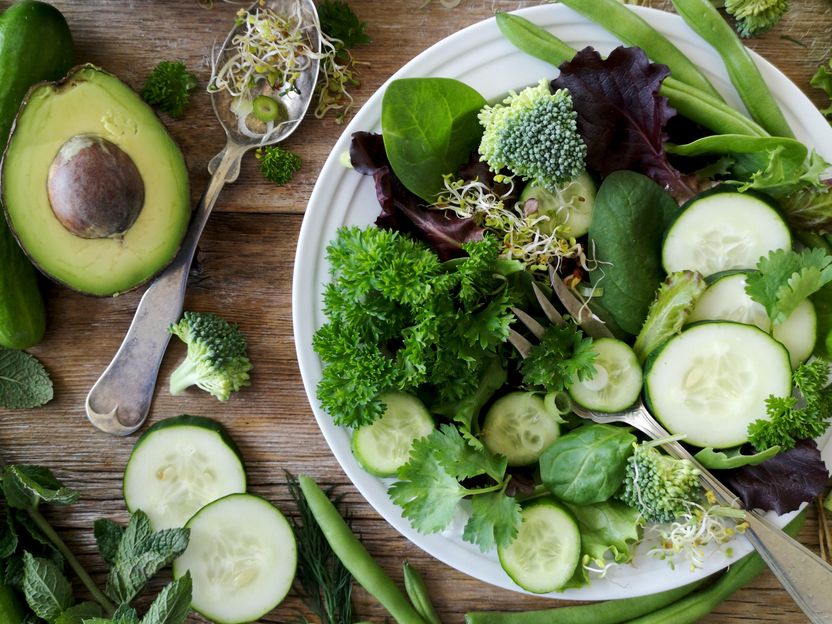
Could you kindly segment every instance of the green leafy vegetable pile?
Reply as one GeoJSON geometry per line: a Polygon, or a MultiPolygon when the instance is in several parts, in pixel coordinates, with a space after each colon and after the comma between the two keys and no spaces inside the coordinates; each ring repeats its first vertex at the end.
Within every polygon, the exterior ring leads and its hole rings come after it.
{"type": "Polygon", "coordinates": [[[188,544],[188,529],[172,529],[154,533],[145,514],[136,511],[126,528],[104,518],[95,522],[95,534],[101,555],[110,567],[105,590],[101,591],[42,514],[41,505],[62,506],[71,504],[78,500],[80,493],[64,486],[47,468],[29,465],[2,466],[0,482],[0,590],[16,592],[23,598],[30,618],[35,616],[52,624],[183,624],[190,610],[191,580],[188,574],[164,587],[141,619],[131,604],[143,591],[148,582],[164,567],[184,551],[188,544]],[[76,602],[70,582],[65,574],[65,567],[71,568],[92,596],[94,602],[76,602]]]}

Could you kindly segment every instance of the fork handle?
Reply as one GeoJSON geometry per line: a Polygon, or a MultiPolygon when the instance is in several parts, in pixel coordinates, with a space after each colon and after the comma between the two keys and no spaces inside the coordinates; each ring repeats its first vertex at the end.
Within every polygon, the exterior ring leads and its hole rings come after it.
{"type": "MultiPolygon", "coordinates": [[[[748,527],[744,534],[771,570],[808,618],[815,624],[829,624],[832,620],[832,566],[777,527],[755,510],[743,510],[748,527]]],[[[663,445],[667,452],[676,458],[689,460],[700,472],[700,478],[706,489],[711,490],[721,503],[733,507],[741,507],[738,497],[726,487],[692,456],[679,442],[674,440],[663,445]]],[[[644,408],[640,407],[635,413],[631,424],[654,439],[668,438],[670,434],[654,420],[644,408]]]]}

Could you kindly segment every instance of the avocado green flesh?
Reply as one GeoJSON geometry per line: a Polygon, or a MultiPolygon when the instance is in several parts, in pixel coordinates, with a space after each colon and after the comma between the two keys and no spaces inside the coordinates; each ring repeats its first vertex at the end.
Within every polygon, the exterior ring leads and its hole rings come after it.
{"type": "Polygon", "coordinates": [[[35,264],[48,276],[84,293],[105,296],[127,291],[150,279],[171,261],[180,245],[190,219],[190,205],[187,169],[181,152],[153,111],[128,87],[112,75],[88,65],[74,72],[62,83],[41,85],[30,93],[27,103],[18,118],[3,161],[3,195],[9,219],[18,241],[35,264]],[[145,199],[141,212],[132,227],[119,237],[87,239],[73,235],[56,218],[48,199],[47,178],[50,165],[63,144],[70,138],[80,134],[98,135],[117,145],[133,160],[144,181],[145,199]]]}

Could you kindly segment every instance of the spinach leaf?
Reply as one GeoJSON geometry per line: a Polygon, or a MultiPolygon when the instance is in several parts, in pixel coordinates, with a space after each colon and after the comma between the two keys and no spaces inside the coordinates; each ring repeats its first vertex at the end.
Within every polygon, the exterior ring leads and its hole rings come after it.
{"type": "Polygon", "coordinates": [[[540,458],[541,479],[546,486],[558,499],[574,505],[588,505],[605,501],[618,491],[624,479],[627,459],[632,453],[636,438],[625,428],[594,423],[584,425],[560,438],[549,447],[540,458]]]}
{"type": "Polygon", "coordinates": [[[382,102],[382,131],[385,147],[393,172],[410,191],[430,203],[444,187],[443,176],[457,171],[458,167],[468,161],[469,156],[477,147],[483,132],[478,120],[478,112],[487,102],[476,90],[459,81],[447,78],[408,78],[393,81],[387,87],[382,102]]]}
{"type": "Polygon", "coordinates": [[[590,249],[594,249],[599,266],[590,273],[591,283],[603,290],[598,301],[622,330],[634,335],[638,334],[647,315],[648,309],[664,277],[660,256],[663,233],[679,212],[676,202],[657,184],[643,175],[629,171],[617,171],[608,176],[599,188],[589,231],[590,249]]]}
{"type": "Polygon", "coordinates": [[[42,364],[33,356],[22,351],[0,347],[0,408],[19,409],[37,407],[50,401],[53,397],[53,387],[52,382],[42,364]]]}
{"type": "Polygon", "coordinates": [[[738,447],[721,450],[716,450],[710,447],[704,448],[694,455],[695,459],[708,469],[729,469],[738,468],[747,465],[756,465],[768,459],[777,455],[781,450],[781,446],[772,446],[766,450],[748,455],[742,453],[742,447],[738,447]]]}

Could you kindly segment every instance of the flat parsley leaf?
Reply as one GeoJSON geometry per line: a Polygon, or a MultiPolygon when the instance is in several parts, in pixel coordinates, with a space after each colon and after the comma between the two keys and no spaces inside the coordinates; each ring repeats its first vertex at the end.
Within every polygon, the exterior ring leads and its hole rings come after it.
{"type": "Polygon", "coordinates": [[[23,588],[27,603],[37,616],[51,622],[55,620],[72,605],[73,599],[71,585],[58,567],[51,561],[33,556],[27,552],[23,559],[24,571],[23,588]]]}
{"type": "Polygon", "coordinates": [[[503,457],[497,456],[491,453],[486,449],[472,446],[465,440],[456,427],[444,423],[439,430],[435,430],[429,436],[429,441],[433,454],[444,469],[450,474],[460,480],[486,474],[496,481],[501,481],[504,477],[508,461],[503,457]]]}
{"type": "Polygon", "coordinates": [[[53,387],[52,382],[43,366],[34,356],[22,351],[0,347],[0,408],[15,409],[31,408],[43,405],[50,401],[53,397],[53,387]]]}
{"type": "Polygon", "coordinates": [[[464,527],[463,536],[464,540],[479,546],[483,552],[490,550],[495,546],[506,546],[512,542],[516,536],[521,519],[521,510],[520,506],[513,497],[507,496],[503,491],[496,491],[472,497],[472,515],[464,527]]]}
{"type": "Polygon", "coordinates": [[[819,248],[806,248],[799,252],[781,249],[772,251],[766,257],[761,257],[757,265],[757,272],[749,274],[746,284],[746,293],[755,301],[764,306],[773,324],[783,323],[800,303],[832,280],[832,257],[819,248]]]}
{"type": "Polygon", "coordinates": [[[793,382],[799,393],[801,400],[794,396],[784,397],[769,396],[766,401],[768,418],[755,420],[748,427],[749,440],[756,449],[762,451],[777,445],[784,450],[793,448],[798,440],[817,438],[825,432],[829,425],[829,419],[832,414],[832,386],[827,386],[829,363],[821,359],[817,359],[811,362],[802,364],[793,372],[793,382]]]}
{"type": "Polygon", "coordinates": [[[189,529],[169,529],[153,533],[149,519],[143,511],[136,511],[132,516],[113,556],[112,565],[107,579],[106,594],[118,604],[131,602],[142,590],[148,581],[163,567],[167,565],[184,552],[188,545],[189,529]]]}
{"type": "Polygon", "coordinates": [[[549,326],[540,342],[533,347],[527,358],[522,361],[520,369],[526,385],[544,387],[548,392],[562,391],[577,380],[586,380],[592,378],[595,373],[594,362],[598,354],[592,347],[592,339],[585,336],[578,326],[568,321],[564,326],[549,326]]]}

